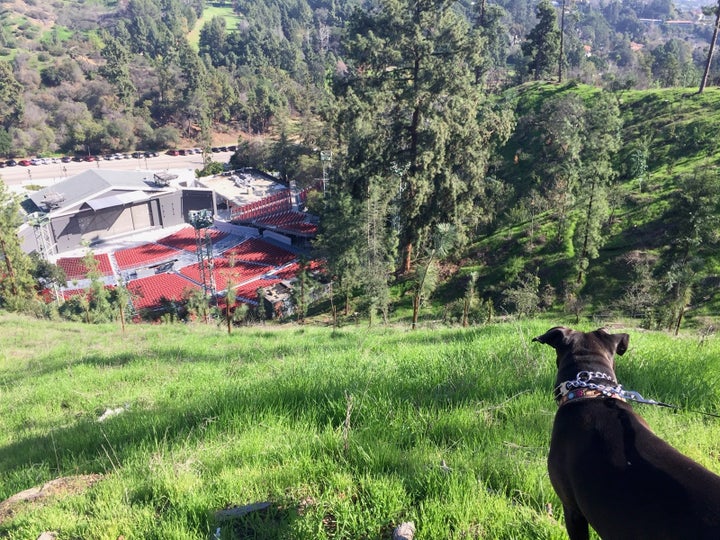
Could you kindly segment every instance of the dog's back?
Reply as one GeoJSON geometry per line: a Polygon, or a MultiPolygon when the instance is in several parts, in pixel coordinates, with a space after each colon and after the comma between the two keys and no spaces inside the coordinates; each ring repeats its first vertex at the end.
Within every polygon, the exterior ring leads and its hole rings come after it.
{"type": "Polygon", "coordinates": [[[654,434],[628,404],[615,398],[581,400],[566,404],[557,411],[553,430],[548,463],[551,480],[564,505],[575,506],[604,540],[621,539],[720,539],[720,477],[680,453],[654,434]]]}
{"type": "Polygon", "coordinates": [[[628,349],[628,334],[610,334],[601,329],[588,333],[556,326],[534,340],[552,346],[557,352],[556,398],[559,405],[555,418],[548,459],[548,468],[552,484],[563,504],[566,526],[571,540],[585,540],[589,537],[588,523],[606,540],[646,539],[659,540],[720,540],[720,477],[679,452],[654,434],[643,420],[624,399],[614,371],[616,354],[621,355],[628,349]]]}

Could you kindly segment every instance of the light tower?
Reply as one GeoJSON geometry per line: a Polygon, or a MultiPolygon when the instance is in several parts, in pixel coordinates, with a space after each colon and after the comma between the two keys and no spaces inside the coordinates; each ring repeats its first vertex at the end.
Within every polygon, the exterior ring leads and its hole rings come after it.
{"type": "Polygon", "coordinates": [[[332,156],[332,151],[320,150],[320,158],[322,166],[322,174],[323,192],[323,196],[325,195],[327,179],[327,169],[331,166],[332,156]]]}
{"type": "MultiPolygon", "coordinates": [[[[40,258],[46,261],[50,262],[50,256],[55,253],[56,247],[50,225],[50,219],[47,213],[41,212],[34,212],[28,216],[27,223],[33,227],[38,251],[40,258]]],[[[57,303],[61,304],[61,295],[57,283],[53,282],[52,287],[53,294],[57,303]]]]}
{"type": "Polygon", "coordinates": [[[190,222],[195,229],[196,245],[196,253],[198,261],[200,276],[204,294],[212,300],[215,296],[216,290],[214,276],[214,263],[211,238],[208,228],[213,225],[213,215],[212,210],[207,209],[203,210],[189,211],[189,216],[190,222]]]}

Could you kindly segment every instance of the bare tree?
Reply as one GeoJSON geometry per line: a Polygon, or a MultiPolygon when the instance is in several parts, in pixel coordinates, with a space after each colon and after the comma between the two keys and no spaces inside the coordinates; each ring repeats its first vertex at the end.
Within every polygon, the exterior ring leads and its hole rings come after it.
{"type": "MultiPolygon", "coordinates": [[[[714,51],[716,41],[720,24],[720,0],[718,0],[718,3],[714,10],[715,14],[715,21],[713,33],[709,49],[706,63],[704,71],[698,92],[699,94],[703,92],[706,86],[714,51]]],[[[711,12],[706,14],[713,13],[711,12]]]]}
{"type": "Polygon", "coordinates": [[[563,65],[564,45],[565,23],[565,10],[566,0],[562,0],[561,9],[560,39],[558,59],[558,83],[562,83],[562,69],[563,65]]]}

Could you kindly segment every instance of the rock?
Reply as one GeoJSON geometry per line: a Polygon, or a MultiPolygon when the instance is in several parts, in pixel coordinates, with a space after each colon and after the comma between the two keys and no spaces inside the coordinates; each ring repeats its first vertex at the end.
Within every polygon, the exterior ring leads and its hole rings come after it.
{"type": "Polygon", "coordinates": [[[215,517],[216,519],[221,520],[234,519],[252,512],[263,510],[269,508],[272,504],[269,502],[260,502],[238,507],[233,507],[216,512],[215,517]]]}
{"type": "Polygon", "coordinates": [[[394,531],[392,536],[393,540],[413,540],[416,529],[415,528],[414,522],[406,522],[399,525],[394,531]]]}

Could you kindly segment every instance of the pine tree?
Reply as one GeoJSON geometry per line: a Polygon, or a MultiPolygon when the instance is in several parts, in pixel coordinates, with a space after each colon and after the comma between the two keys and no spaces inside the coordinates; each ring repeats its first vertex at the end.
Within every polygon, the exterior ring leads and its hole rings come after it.
{"type": "Polygon", "coordinates": [[[366,188],[370,178],[377,178],[376,186],[399,179],[398,191],[383,189],[397,204],[384,204],[386,208],[396,208],[398,212],[385,218],[394,222],[400,239],[399,270],[404,273],[410,271],[417,245],[428,241],[433,227],[442,221],[449,221],[462,233],[477,222],[477,205],[483,193],[483,184],[492,132],[502,137],[506,123],[495,116],[495,112],[484,106],[480,90],[475,84],[476,71],[481,67],[482,40],[454,8],[454,2],[447,0],[381,0],[366,11],[356,11],[351,19],[345,45],[349,72],[336,86],[336,94],[341,100],[340,131],[348,150],[347,163],[356,173],[347,175],[349,191],[360,200],[368,196],[366,188]]]}
{"type": "Polygon", "coordinates": [[[23,86],[15,79],[11,65],[5,61],[0,61],[0,127],[8,128],[16,124],[23,118],[24,112],[23,86]]]}
{"type": "Polygon", "coordinates": [[[16,197],[10,193],[4,183],[0,180],[0,307],[13,311],[23,311],[29,309],[29,303],[35,299],[34,281],[31,274],[32,265],[29,257],[22,251],[17,231],[22,222],[19,203],[16,197]]]}
{"type": "Polygon", "coordinates": [[[601,230],[609,214],[608,189],[612,180],[616,175],[613,166],[614,157],[620,147],[620,132],[621,124],[620,115],[616,99],[608,93],[601,93],[595,101],[587,106],[584,116],[585,132],[583,138],[583,148],[581,154],[581,184],[578,190],[578,197],[580,207],[576,240],[576,265],[578,272],[576,283],[581,284],[591,260],[597,258],[599,248],[604,244],[604,237],[601,230]]]}
{"type": "Polygon", "coordinates": [[[528,69],[534,80],[539,80],[550,73],[558,57],[560,46],[560,33],[557,22],[557,15],[554,8],[549,0],[541,0],[534,10],[539,23],[531,30],[521,48],[524,56],[528,58],[528,69]]]}

